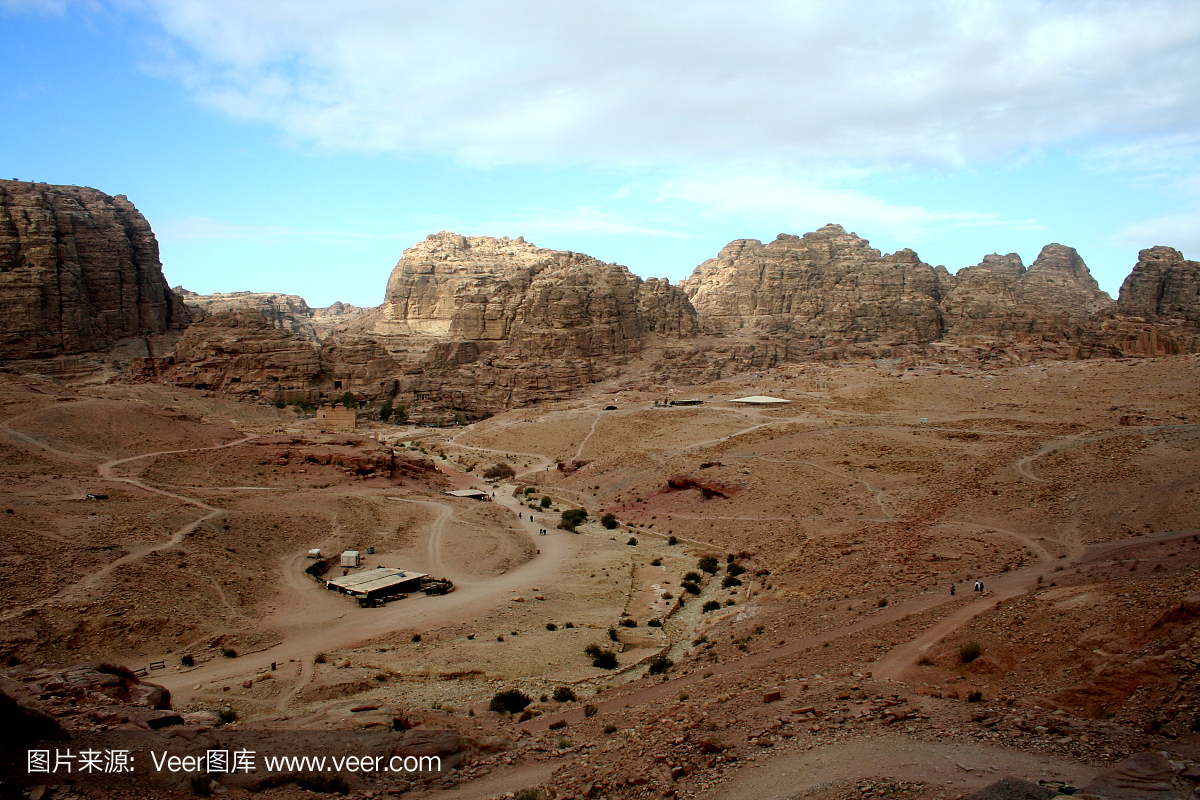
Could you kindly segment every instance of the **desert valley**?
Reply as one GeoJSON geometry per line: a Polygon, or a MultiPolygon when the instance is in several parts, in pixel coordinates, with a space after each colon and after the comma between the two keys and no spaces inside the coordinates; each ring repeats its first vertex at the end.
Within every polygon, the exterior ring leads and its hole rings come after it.
{"type": "Polygon", "coordinates": [[[1011,253],[951,272],[906,249],[886,255],[836,224],[767,242],[735,240],[675,286],[590,257],[513,239],[435,233],[405,250],[377,307],[311,307],[296,295],[242,292],[202,295],[166,284],[152,228],[128,199],[85,188],[0,180],[0,675],[5,797],[308,797],[321,790],[362,798],[805,798],[1101,797],[1195,798],[1200,787],[1200,265],[1164,243],[1147,243],[1115,301],[1100,289],[1075,249],[1049,243],[1029,266],[1011,253]],[[432,760],[436,770],[264,768],[264,756],[327,754],[432,760]],[[134,770],[30,771],[29,749],[128,752],[134,770]],[[258,769],[153,769],[151,752],[203,758],[211,750],[256,752],[258,769]],[[373,569],[405,572],[390,591],[329,591],[373,569]]]}

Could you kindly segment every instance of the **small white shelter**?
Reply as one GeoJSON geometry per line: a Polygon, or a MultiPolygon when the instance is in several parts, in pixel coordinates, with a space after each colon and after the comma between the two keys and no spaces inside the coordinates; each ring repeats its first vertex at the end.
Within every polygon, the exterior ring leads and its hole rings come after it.
{"type": "Polygon", "coordinates": [[[750,405],[768,405],[787,404],[792,401],[768,396],[757,395],[732,399],[729,402],[740,403],[750,405]]]}
{"type": "Polygon", "coordinates": [[[360,552],[356,550],[347,550],[342,553],[340,559],[340,567],[351,567],[356,568],[360,566],[360,552]]]}
{"type": "Polygon", "coordinates": [[[308,558],[317,559],[321,557],[321,548],[313,548],[308,550],[307,556],[308,558]]]}

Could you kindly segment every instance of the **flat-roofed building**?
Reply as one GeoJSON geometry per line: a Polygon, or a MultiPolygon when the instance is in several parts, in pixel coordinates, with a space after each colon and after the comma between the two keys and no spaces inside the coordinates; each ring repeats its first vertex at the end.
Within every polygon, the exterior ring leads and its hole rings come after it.
{"type": "Polygon", "coordinates": [[[358,598],[373,600],[420,590],[421,579],[427,577],[426,573],[407,572],[401,569],[389,568],[376,568],[360,573],[331,579],[325,584],[328,590],[335,591],[358,598]]]}
{"type": "Polygon", "coordinates": [[[787,404],[792,401],[768,396],[758,395],[732,399],[728,402],[740,403],[750,405],[770,405],[787,404]]]}

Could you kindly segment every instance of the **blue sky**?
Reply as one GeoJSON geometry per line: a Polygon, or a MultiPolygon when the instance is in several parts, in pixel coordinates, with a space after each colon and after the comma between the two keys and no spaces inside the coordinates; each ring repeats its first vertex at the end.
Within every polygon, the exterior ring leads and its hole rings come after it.
{"type": "Polygon", "coordinates": [[[300,294],[313,305],[381,303],[388,274],[406,247],[438,230],[516,238],[624,264],[641,276],[681,279],[734,238],[763,239],[838,222],[886,252],[911,246],[926,262],[956,271],[993,252],[1020,254],[1027,265],[1049,241],[1074,246],[1113,296],[1142,248],[1164,243],[1200,258],[1200,4],[1193,2],[607,2],[325,2],[190,0],[0,0],[0,144],[0,177],[83,185],[130,197],[159,237],[166,278],[195,291],[279,291],[300,294]]]}

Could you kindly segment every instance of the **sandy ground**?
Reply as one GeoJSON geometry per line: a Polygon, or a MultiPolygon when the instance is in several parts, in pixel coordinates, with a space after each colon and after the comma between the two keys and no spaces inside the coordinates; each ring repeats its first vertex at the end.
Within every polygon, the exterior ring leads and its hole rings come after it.
{"type": "Polygon", "coordinates": [[[276,410],[153,387],[68,388],[42,379],[6,378],[0,389],[0,488],[6,521],[0,644],[13,663],[65,663],[86,658],[168,666],[152,673],[185,709],[236,708],[242,719],[298,713],[351,697],[402,708],[438,708],[470,727],[554,742],[551,722],[564,721],[574,743],[494,767],[439,796],[489,797],[530,784],[564,795],[589,782],[615,797],[665,782],[683,796],[834,797],[859,780],[890,780],[899,796],[956,796],[1006,773],[1079,782],[1160,731],[1187,731],[1195,715],[1196,620],[1171,611],[1200,590],[1200,366],[1194,358],[1049,363],[995,370],[879,364],[786,368],[685,390],[703,406],[659,407],[663,394],[598,385],[593,396],[552,408],[512,411],[455,431],[376,429],[377,438],[440,467],[441,479],[371,477],[300,457],[354,444],[303,436],[284,458],[259,438],[289,423],[276,410]],[[366,610],[304,575],[308,546],[331,552],[375,546],[364,566],[397,566],[452,578],[457,590],[443,598],[418,595],[366,610]],[[521,725],[485,712],[491,695],[509,686],[533,696],[535,716],[521,725]],[[729,762],[685,754],[705,730],[728,738],[729,762]],[[681,583],[704,554],[720,562],[692,595],[681,583]],[[589,644],[617,650],[619,669],[599,669],[582,653],[589,644]],[[592,518],[575,533],[557,529],[559,512],[582,505],[592,518]],[[740,407],[726,401],[748,393],[789,398],[784,407],[740,407]],[[484,487],[494,503],[446,497],[443,485],[484,487]],[[876,712],[892,702],[914,709],[904,730],[876,712]],[[496,461],[512,465],[516,478],[495,484],[481,476],[496,461]],[[541,699],[557,686],[573,686],[579,702],[560,704],[541,699]],[[661,654],[675,663],[661,678],[646,675],[648,660],[661,654]],[[760,699],[780,686],[787,714],[760,699]],[[976,641],[983,655],[965,664],[958,650],[976,641]],[[606,512],[621,520],[611,532],[594,521],[606,512]],[[1132,412],[1143,424],[1119,425],[1132,412]]]}

